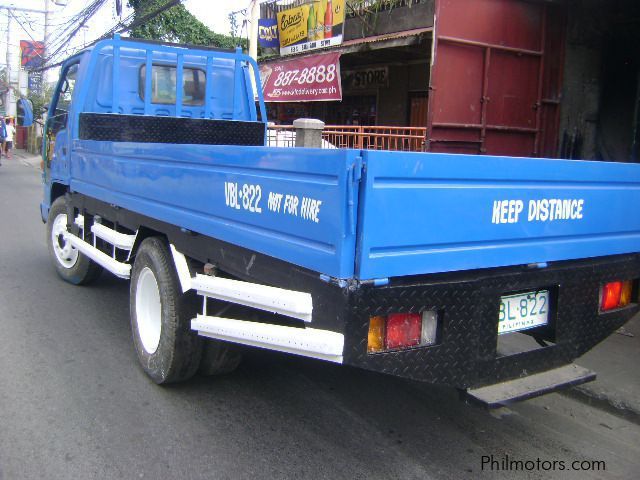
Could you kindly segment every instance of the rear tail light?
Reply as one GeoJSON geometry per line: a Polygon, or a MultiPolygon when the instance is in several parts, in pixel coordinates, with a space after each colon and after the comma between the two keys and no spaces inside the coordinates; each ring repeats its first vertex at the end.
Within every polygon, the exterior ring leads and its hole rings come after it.
{"type": "Polygon", "coordinates": [[[397,350],[420,346],[434,345],[437,341],[438,331],[438,313],[434,311],[426,311],[421,314],[402,313],[385,316],[370,316],[367,351],[373,353],[389,350],[397,350]]]}
{"type": "Polygon", "coordinates": [[[611,310],[619,307],[620,300],[620,296],[622,288],[622,282],[611,282],[604,285],[602,289],[601,298],[601,310],[604,311],[611,310]]]}
{"type": "Polygon", "coordinates": [[[368,337],[368,352],[370,353],[383,351],[385,342],[385,317],[381,316],[375,316],[370,318],[368,337]]]}
{"type": "Polygon", "coordinates": [[[433,345],[437,343],[438,327],[438,312],[431,310],[423,312],[422,318],[421,341],[423,345],[433,345]]]}
{"type": "Polygon", "coordinates": [[[600,302],[600,310],[604,312],[607,311],[623,307],[629,305],[631,302],[633,287],[633,281],[616,281],[605,284],[601,289],[600,302]]]}
{"type": "Polygon", "coordinates": [[[405,348],[415,346],[420,344],[421,330],[421,316],[418,314],[392,314],[387,317],[386,328],[386,349],[392,349],[405,348]]]}
{"type": "Polygon", "coordinates": [[[620,298],[620,307],[628,306],[631,302],[632,297],[633,283],[630,281],[625,281],[622,286],[620,298]]]}

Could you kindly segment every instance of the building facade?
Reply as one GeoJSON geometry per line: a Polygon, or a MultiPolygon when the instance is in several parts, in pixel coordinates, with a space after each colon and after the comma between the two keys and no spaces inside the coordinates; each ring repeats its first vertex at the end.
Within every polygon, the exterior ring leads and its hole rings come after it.
{"type": "MultiPolygon", "coordinates": [[[[268,102],[270,120],[287,125],[300,116],[319,118],[331,125],[364,125],[426,127],[425,150],[439,152],[638,161],[640,134],[640,51],[637,47],[640,18],[640,2],[628,0],[373,0],[347,2],[342,44],[282,58],[269,49],[261,62],[272,67],[295,58],[339,51],[342,86],[342,101],[268,102]]],[[[262,4],[262,16],[276,18],[279,11],[313,0],[294,0],[262,4]]]]}

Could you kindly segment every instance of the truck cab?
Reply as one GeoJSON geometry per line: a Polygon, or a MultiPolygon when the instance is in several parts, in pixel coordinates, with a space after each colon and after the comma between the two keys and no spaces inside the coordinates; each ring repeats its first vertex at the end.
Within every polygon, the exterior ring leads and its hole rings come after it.
{"type": "MultiPolygon", "coordinates": [[[[43,144],[45,167],[45,186],[67,185],[70,179],[68,156],[72,146],[72,140],[97,129],[101,129],[105,141],[121,139],[115,136],[111,137],[106,132],[128,134],[132,139],[145,141],[144,137],[135,136],[142,130],[147,135],[153,129],[169,143],[178,136],[180,143],[188,143],[190,130],[178,122],[159,133],[157,125],[135,125],[136,119],[160,118],[166,121],[171,118],[225,120],[255,124],[259,113],[252,98],[247,59],[237,61],[238,52],[209,49],[201,50],[199,54],[190,54],[188,47],[182,47],[176,54],[168,44],[126,41],[129,47],[118,45],[123,42],[117,34],[113,40],[103,41],[71,57],[64,62],[49,109],[43,144]],[[83,82],[75,88],[79,77],[83,82]],[[142,44],[152,48],[142,49],[142,44]],[[81,124],[81,113],[85,119],[81,124]],[[206,71],[211,75],[206,79],[206,71]]],[[[263,144],[265,125],[255,125],[249,134],[252,144],[263,144]]],[[[45,201],[41,206],[43,218],[46,218],[50,195],[45,192],[45,201]]],[[[193,132],[195,143],[208,132],[193,132]]],[[[264,103],[259,101],[259,109],[264,112],[264,103]]]]}

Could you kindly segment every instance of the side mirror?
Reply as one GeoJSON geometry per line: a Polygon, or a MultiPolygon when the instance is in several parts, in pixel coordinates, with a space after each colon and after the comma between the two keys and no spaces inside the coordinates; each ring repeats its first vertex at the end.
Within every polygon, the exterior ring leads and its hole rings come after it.
{"type": "Polygon", "coordinates": [[[17,112],[16,123],[18,126],[27,127],[31,126],[33,123],[33,107],[31,101],[23,98],[18,100],[17,105],[17,112]]]}

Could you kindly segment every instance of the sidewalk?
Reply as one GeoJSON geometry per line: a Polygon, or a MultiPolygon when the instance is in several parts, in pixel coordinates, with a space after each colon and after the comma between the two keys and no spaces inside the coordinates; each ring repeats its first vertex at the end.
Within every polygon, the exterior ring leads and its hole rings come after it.
{"type": "Polygon", "coordinates": [[[6,162],[14,162],[18,161],[27,166],[35,168],[40,170],[40,163],[42,159],[40,155],[35,155],[31,154],[25,150],[21,149],[13,149],[13,159],[7,159],[4,155],[2,158],[3,163],[6,162]]]}
{"type": "Polygon", "coordinates": [[[596,381],[579,386],[567,391],[569,395],[585,400],[594,405],[640,420],[640,315],[637,315],[621,329],[575,362],[580,365],[595,371],[598,375],[596,381]]]}

